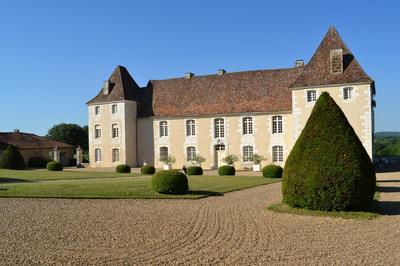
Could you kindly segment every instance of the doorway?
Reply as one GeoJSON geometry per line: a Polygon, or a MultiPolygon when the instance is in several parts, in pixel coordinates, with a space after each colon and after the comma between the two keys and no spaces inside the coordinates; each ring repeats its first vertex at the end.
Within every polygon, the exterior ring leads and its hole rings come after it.
{"type": "Polygon", "coordinates": [[[224,144],[218,144],[214,146],[214,167],[218,168],[224,164],[222,160],[226,155],[226,149],[224,144]]]}

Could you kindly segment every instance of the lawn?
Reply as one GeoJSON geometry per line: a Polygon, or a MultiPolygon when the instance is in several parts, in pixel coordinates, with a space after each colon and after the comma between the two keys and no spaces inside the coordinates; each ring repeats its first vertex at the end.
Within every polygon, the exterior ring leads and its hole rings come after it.
{"type": "Polygon", "coordinates": [[[151,181],[151,176],[138,176],[138,174],[122,174],[94,172],[56,172],[58,173],[43,171],[20,171],[0,170],[0,197],[50,197],[73,198],[129,198],[133,199],[148,198],[200,198],[210,196],[218,196],[224,193],[280,181],[281,180],[261,177],[239,176],[189,176],[189,193],[186,195],[164,195],[153,192],[150,185],[151,181]]]}

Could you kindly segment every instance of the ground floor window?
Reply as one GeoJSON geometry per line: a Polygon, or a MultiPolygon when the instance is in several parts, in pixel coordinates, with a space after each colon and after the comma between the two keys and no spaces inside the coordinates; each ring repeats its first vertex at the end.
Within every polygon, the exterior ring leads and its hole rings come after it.
{"type": "Polygon", "coordinates": [[[253,147],[251,146],[243,146],[243,162],[249,162],[253,161],[253,147]]]}
{"type": "Polygon", "coordinates": [[[95,160],[96,162],[100,162],[102,159],[101,149],[97,148],[95,150],[95,160]]]}
{"type": "Polygon", "coordinates": [[[218,151],[224,151],[225,149],[225,145],[223,144],[219,144],[215,145],[215,150],[218,151]]]}
{"type": "Polygon", "coordinates": [[[272,155],[273,161],[274,162],[283,162],[283,146],[277,145],[278,146],[273,146],[272,149],[273,157],[272,155]]]}
{"type": "Polygon", "coordinates": [[[192,146],[188,147],[187,148],[187,161],[191,162],[190,161],[194,160],[196,153],[196,148],[192,146]]]}
{"type": "Polygon", "coordinates": [[[119,149],[115,149],[117,148],[113,149],[112,150],[112,162],[116,162],[119,161],[119,149]]]}
{"type": "Polygon", "coordinates": [[[168,157],[168,147],[160,147],[160,158],[163,158],[168,157]]]}

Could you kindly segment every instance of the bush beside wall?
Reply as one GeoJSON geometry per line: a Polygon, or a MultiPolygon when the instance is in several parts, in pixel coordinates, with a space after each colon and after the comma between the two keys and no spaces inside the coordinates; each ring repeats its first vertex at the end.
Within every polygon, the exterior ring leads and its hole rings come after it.
{"type": "Polygon", "coordinates": [[[154,191],[159,193],[166,194],[187,194],[188,190],[188,180],[186,176],[182,173],[177,171],[171,170],[163,171],[158,172],[153,176],[152,181],[152,186],[154,191]]]}
{"type": "Polygon", "coordinates": [[[20,153],[14,146],[10,145],[9,145],[5,151],[4,151],[0,157],[0,168],[7,169],[17,170],[21,170],[25,169],[25,163],[24,159],[20,153]]]}
{"type": "Polygon", "coordinates": [[[229,165],[225,165],[218,168],[218,173],[220,176],[227,175],[235,175],[235,171],[236,172],[234,167],[229,165]]]}
{"type": "Polygon", "coordinates": [[[203,171],[202,167],[198,166],[190,166],[189,168],[188,166],[187,173],[189,175],[203,175],[203,171]]]}
{"type": "Polygon", "coordinates": [[[269,178],[282,178],[283,168],[277,165],[271,164],[264,167],[263,166],[262,172],[263,176],[269,178]]]}
{"type": "Polygon", "coordinates": [[[47,164],[47,170],[50,171],[63,171],[63,166],[60,162],[52,161],[48,163],[47,164]]]}
{"type": "Polygon", "coordinates": [[[155,173],[155,167],[150,165],[145,165],[141,167],[141,174],[151,174],[151,175],[155,173]]]}
{"type": "Polygon", "coordinates": [[[125,164],[120,164],[122,165],[118,165],[116,168],[116,172],[119,173],[131,173],[131,167],[125,164]]]}

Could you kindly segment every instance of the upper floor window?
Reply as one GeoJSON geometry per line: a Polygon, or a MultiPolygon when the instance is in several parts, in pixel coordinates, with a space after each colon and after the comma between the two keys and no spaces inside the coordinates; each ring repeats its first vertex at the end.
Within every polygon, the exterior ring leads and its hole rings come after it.
{"type": "Polygon", "coordinates": [[[115,148],[113,149],[112,150],[112,162],[118,162],[119,160],[119,149],[115,148]]]}
{"type": "Polygon", "coordinates": [[[163,158],[168,157],[168,147],[160,147],[160,158],[163,158]]]}
{"type": "Polygon", "coordinates": [[[243,131],[243,135],[249,134],[253,134],[253,121],[252,117],[244,117],[242,120],[243,131]]]}
{"type": "Polygon", "coordinates": [[[118,111],[118,107],[115,103],[113,106],[112,104],[112,114],[116,114],[118,111]]]}
{"type": "Polygon", "coordinates": [[[278,133],[282,133],[283,131],[283,127],[282,116],[273,116],[272,119],[272,132],[273,134],[278,133]]]}
{"type": "Polygon", "coordinates": [[[273,146],[272,149],[272,156],[273,162],[283,162],[283,146],[277,145],[278,146],[273,146]]]}
{"type": "Polygon", "coordinates": [[[316,90],[308,90],[307,93],[307,102],[315,102],[317,98],[316,94],[316,90]]]}
{"type": "Polygon", "coordinates": [[[353,88],[351,87],[347,87],[343,88],[343,99],[346,100],[351,99],[353,96],[353,88]]]}
{"type": "Polygon", "coordinates": [[[195,136],[195,120],[187,120],[186,123],[186,136],[195,136]]]}
{"type": "Polygon", "coordinates": [[[214,137],[217,138],[224,138],[225,136],[224,127],[225,129],[224,123],[224,119],[220,118],[218,118],[214,120],[214,137]]]}
{"type": "Polygon", "coordinates": [[[253,161],[253,147],[251,146],[243,146],[243,162],[249,162],[253,161]]]}
{"type": "Polygon", "coordinates": [[[95,106],[95,115],[99,115],[100,113],[100,106],[95,106]]]}
{"type": "Polygon", "coordinates": [[[191,162],[190,161],[194,160],[196,153],[196,148],[192,146],[188,147],[187,148],[187,161],[191,162]]]}
{"type": "Polygon", "coordinates": [[[119,136],[119,128],[117,124],[113,124],[112,127],[112,138],[118,138],[119,136]]]}
{"type": "Polygon", "coordinates": [[[160,121],[160,125],[159,123],[160,129],[160,137],[168,136],[168,126],[167,121],[160,121]]]}
{"type": "Polygon", "coordinates": [[[101,149],[97,148],[95,150],[95,160],[96,162],[100,162],[102,159],[101,149]]]}
{"type": "Polygon", "coordinates": [[[101,129],[99,125],[96,125],[95,128],[95,137],[96,139],[101,138],[101,129]]]}

